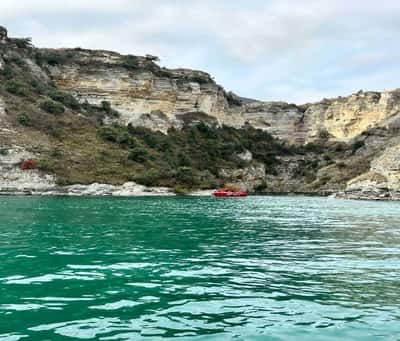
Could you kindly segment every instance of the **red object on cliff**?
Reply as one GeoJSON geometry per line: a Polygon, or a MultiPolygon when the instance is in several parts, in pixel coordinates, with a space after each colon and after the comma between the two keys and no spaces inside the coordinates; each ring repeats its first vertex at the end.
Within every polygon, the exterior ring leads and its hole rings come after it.
{"type": "Polygon", "coordinates": [[[35,169],[37,166],[37,160],[32,159],[28,159],[23,161],[20,166],[21,170],[28,170],[35,169]]]}
{"type": "Polygon", "coordinates": [[[213,192],[212,195],[216,197],[246,197],[248,194],[249,193],[245,190],[236,188],[222,188],[213,192]]]}

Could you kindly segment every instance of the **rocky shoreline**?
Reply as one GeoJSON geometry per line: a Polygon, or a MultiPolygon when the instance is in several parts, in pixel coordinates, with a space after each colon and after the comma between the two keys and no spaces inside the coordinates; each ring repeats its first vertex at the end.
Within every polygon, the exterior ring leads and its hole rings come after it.
{"type": "Polygon", "coordinates": [[[128,182],[119,186],[95,183],[88,185],[77,184],[69,186],[37,187],[0,187],[0,195],[6,195],[10,196],[15,195],[26,195],[49,196],[113,196],[118,197],[141,196],[171,196],[175,195],[172,189],[167,187],[149,187],[138,184],[134,182],[128,182]]]}
{"type": "MultiPolygon", "coordinates": [[[[175,196],[179,195],[194,196],[211,196],[214,190],[196,190],[183,194],[179,194],[175,193],[173,188],[165,187],[149,187],[132,182],[128,182],[122,185],[115,185],[95,183],[87,185],[78,184],[67,186],[58,186],[42,188],[34,187],[0,187],[0,196],[58,196],[81,197],[133,197],[156,196],[175,196]]],[[[251,195],[266,196],[313,196],[326,197],[334,199],[358,200],[379,201],[400,201],[400,193],[382,193],[378,191],[360,191],[351,192],[343,191],[341,192],[262,192],[251,193],[251,195]]]]}

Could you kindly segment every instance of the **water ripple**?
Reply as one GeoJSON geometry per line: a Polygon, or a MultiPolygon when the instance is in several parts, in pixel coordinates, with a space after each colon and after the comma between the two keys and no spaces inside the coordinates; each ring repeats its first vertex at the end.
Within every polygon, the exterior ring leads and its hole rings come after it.
{"type": "Polygon", "coordinates": [[[319,198],[287,197],[252,197],[242,200],[218,200],[207,198],[0,198],[0,256],[2,260],[0,271],[0,341],[26,339],[49,340],[61,338],[80,339],[123,340],[177,338],[199,340],[299,340],[322,339],[365,340],[396,340],[400,334],[400,298],[398,291],[400,282],[400,203],[357,202],[319,198]]]}

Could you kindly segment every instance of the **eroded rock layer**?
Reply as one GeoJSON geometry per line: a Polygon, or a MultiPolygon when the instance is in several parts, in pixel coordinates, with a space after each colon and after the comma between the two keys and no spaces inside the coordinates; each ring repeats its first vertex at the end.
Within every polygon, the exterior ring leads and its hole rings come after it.
{"type": "Polygon", "coordinates": [[[87,101],[93,105],[105,100],[111,103],[113,107],[121,113],[121,122],[137,125],[144,125],[150,128],[165,131],[172,126],[179,126],[178,116],[186,113],[201,112],[214,117],[222,124],[239,127],[247,123],[272,133],[277,137],[295,142],[303,143],[315,140],[321,134],[327,134],[332,138],[343,141],[347,141],[375,126],[383,126],[398,118],[400,110],[400,91],[372,92],[359,92],[350,96],[337,98],[300,106],[283,102],[268,102],[254,101],[247,104],[237,99],[233,102],[231,97],[204,72],[184,69],[172,70],[158,67],[153,61],[142,57],[129,57],[106,51],[72,50],[63,50],[62,53],[67,56],[62,62],[50,68],[52,78],[61,89],[70,91],[83,101],[87,101]],[[133,58],[135,64],[129,63],[129,58],[133,58]],[[165,115],[160,120],[159,112],[165,115]]]}

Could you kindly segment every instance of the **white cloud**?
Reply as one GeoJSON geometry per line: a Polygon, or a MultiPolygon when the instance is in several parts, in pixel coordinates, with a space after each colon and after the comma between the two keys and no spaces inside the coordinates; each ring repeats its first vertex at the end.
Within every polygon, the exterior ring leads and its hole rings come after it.
{"type": "Polygon", "coordinates": [[[386,88],[388,84],[395,86],[400,72],[392,68],[400,51],[397,41],[400,30],[400,2],[396,0],[382,0],[378,2],[370,0],[268,0],[237,1],[219,0],[115,0],[111,1],[73,0],[56,1],[42,0],[2,0],[0,4],[0,20],[11,30],[11,35],[32,36],[36,45],[55,47],[84,47],[115,50],[125,53],[143,54],[148,53],[159,55],[165,65],[177,67],[182,66],[202,69],[216,75],[216,79],[226,87],[248,97],[253,97],[301,102],[337,95],[344,95],[359,88],[386,88]],[[376,77],[377,73],[386,77],[376,77]]]}

